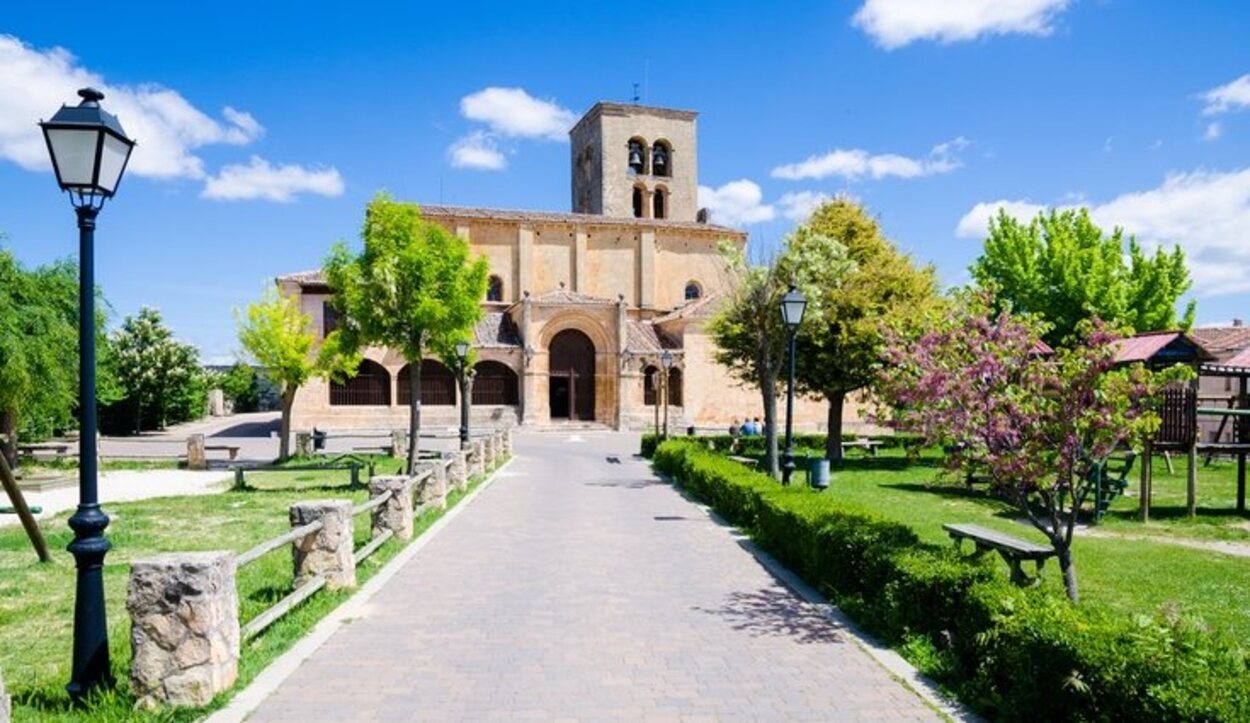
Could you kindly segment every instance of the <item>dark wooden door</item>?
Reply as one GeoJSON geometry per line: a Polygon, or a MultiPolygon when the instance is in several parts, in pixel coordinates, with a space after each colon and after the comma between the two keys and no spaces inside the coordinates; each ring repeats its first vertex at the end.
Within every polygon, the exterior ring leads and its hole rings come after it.
{"type": "Polygon", "coordinates": [[[593,420],[595,415],[595,348],[589,338],[580,331],[569,329],[559,333],[553,338],[549,348],[551,393],[551,418],[568,418],[586,421],[593,420]],[[557,386],[567,389],[567,400],[557,400],[555,393],[557,386]],[[561,401],[565,405],[563,409],[556,408],[561,401]]]}

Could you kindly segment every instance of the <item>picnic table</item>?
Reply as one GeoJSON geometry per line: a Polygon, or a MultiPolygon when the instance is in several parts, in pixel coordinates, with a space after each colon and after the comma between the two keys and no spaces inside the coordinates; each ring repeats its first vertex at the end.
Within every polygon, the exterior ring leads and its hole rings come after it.
{"type": "Polygon", "coordinates": [[[975,545],[974,557],[979,557],[989,551],[997,552],[1011,568],[1011,582],[1021,586],[1027,586],[1035,584],[1039,581],[1042,568],[1046,559],[1056,554],[1053,548],[1017,538],[1013,536],[974,524],[948,524],[942,526],[954,541],[956,548],[961,548],[963,539],[970,539],[975,545]],[[1028,560],[1033,561],[1036,566],[1036,575],[1031,578],[1022,570],[1022,562],[1028,560]]]}

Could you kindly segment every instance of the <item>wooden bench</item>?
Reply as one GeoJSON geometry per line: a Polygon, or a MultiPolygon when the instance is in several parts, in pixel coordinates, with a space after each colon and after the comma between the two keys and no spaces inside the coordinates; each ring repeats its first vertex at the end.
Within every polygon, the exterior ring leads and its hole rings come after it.
{"type": "Polygon", "coordinates": [[[394,445],[375,445],[371,446],[352,446],[352,453],[376,453],[392,457],[394,456],[394,445]]]}
{"type": "Polygon", "coordinates": [[[998,552],[1011,568],[1011,581],[1020,586],[1027,586],[1035,584],[1039,581],[1042,568],[1046,559],[1056,554],[1053,548],[1027,541],[975,524],[944,524],[943,527],[954,541],[957,550],[965,538],[971,540],[975,545],[974,557],[979,557],[989,551],[998,552]],[[1036,575],[1031,578],[1024,573],[1020,564],[1027,559],[1036,563],[1036,575]]]}
{"type": "Polygon", "coordinates": [[[204,448],[205,452],[216,451],[223,451],[228,453],[228,457],[231,461],[235,460],[240,449],[240,446],[222,445],[206,445],[204,448]]]}
{"type": "Polygon", "coordinates": [[[754,469],[758,467],[758,460],[749,457],[737,456],[731,456],[726,457],[729,459],[735,461],[748,467],[754,469]]]}
{"type": "Polygon", "coordinates": [[[881,441],[864,438],[860,438],[852,441],[846,441],[840,442],[844,452],[853,449],[861,449],[871,456],[875,458],[878,454],[878,448],[883,445],[881,441]]]}
{"type": "Polygon", "coordinates": [[[70,445],[67,443],[31,443],[18,445],[18,452],[20,456],[34,457],[41,453],[52,453],[57,456],[66,456],[70,445]]]}

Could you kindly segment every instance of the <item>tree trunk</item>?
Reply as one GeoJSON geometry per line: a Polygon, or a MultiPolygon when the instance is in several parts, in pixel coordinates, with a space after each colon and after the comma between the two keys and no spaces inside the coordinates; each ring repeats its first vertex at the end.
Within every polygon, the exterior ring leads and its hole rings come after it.
{"type": "Polygon", "coordinates": [[[281,397],[282,408],[281,412],[279,461],[284,461],[288,459],[290,455],[290,433],[291,415],[295,394],[295,390],[288,391],[284,391],[281,397]]]}
{"type": "Polygon", "coordinates": [[[838,463],[843,459],[842,437],[843,415],[846,394],[842,390],[828,395],[826,451],[826,456],[831,462],[838,463]]]}
{"type": "Polygon", "coordinates": [[[11,469],[17,469],[17,444],[16,415],[10,411],[0,412],[0,433],[4,438],[0,445],[0,452],[11,469]]]}
{"type": "Polygon", "coordinates": [[[765,461],[765,467],[773,478],[780,478],[780,469],[778,455],[778,443],[776,419],[777,411],[776,377],[772,375],[765,375],[761,382],[761,391],[764,410],[765,461]]]}
{"type": "Polygon", "coordinates": [[[414,474],[418,453],[421,405],[421,387],[420,378],[421,358],[414,361],[410,360],[409,366],[410,382],[410,413],[409,446],[406,470],[406,474],[410,475],[414,474]]]}
{"type": "Polygon", "coordinates": [[[1070,546],[1062,543],[1056,543],[1057,558],[1063,577],[1066,594],[1074,604],[1079,602],[1079,593],[1076,572],[1070,546]]]}

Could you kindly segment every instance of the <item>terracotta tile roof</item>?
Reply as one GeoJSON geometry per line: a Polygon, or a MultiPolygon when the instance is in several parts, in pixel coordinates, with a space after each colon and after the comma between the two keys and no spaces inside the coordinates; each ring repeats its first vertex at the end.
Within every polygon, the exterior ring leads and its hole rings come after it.
{"type": "Polygon", "coordinates": [[[1247,347],[1226,360],[1218,363],[1222,366],[1250,368],[1250,347],[1247,347]]]}
{"type": "Polygon", "coordinates": [[[543,304],[580,304],[603,305],[615,305],[617,300],[606,299],[568,290],[562,287],[559,289],[531,297],[532,302],[543,304]]]}
{"type": "Polygon", "coordinates": [[[1190,331],[1190,335],[1209,351],[1218,358],[1230,356],[1250,347],[1250,326],[1233,326],[1196,327],[1190,331]]]}
{"type": "Polygon", "coordinates": [[[653,323],[649,321],[629,320],[627,326],[626,351],[637,353],[657,353],[665,349],[680,350],[681,346],[672,338],[655,327],[653,323]]]}
{"type": "Polygon", "coordinates": [[[511,222],[540,222],[577,224],[592,226],[654,227],[716,233],[738,237],[746,237],[746,232],[714,224],[666,219],[654,219],[623,217],[613,217],[595,214],[520,210],[438,205],[420,205],[422,217],[430,219],[474,219],[511,222]]]}
{"type": "Polygon", "coordinates": [[[717,294],[710,294],[699,299],[688,302],[672,311],[653,320],[655,324],[661,324],[680,319],[703,318],[710,317],[718,308],[722,297],[717,294]]]}
{"type": "Polygon", "coordinates": [[[312,270],[292,273],[278,276],[276,280],[281,283],[287,282],[296,283],[302,286],[324,286],[327,282],[323,270],[312,270]]]}
{"type": "Polygon", "coordinates": [[[1115,360],[1120,363],[1141,362],[1153,360],[1158,361],[1167,361],[1167,356],[1177,355],[1176,361],[1194,361],[1187,350],[1192,349],[1199,361],[1208,361],[1214,357],[1201,345],[1181,331],[1157,331],[1142,333],[1114,341],[1113,345],[1116,351],[1115,360]],[[1179,348],[1159,359],[1155,359],[1166,349],[1176,343],[1179,348]]]}
{"type": "Polygon", "coordinates": [[[474,329],[474,346],[480,348],[519,348],[521,345],[519,333],[510,315],[504,312],[487,312],[474,329]]]}

